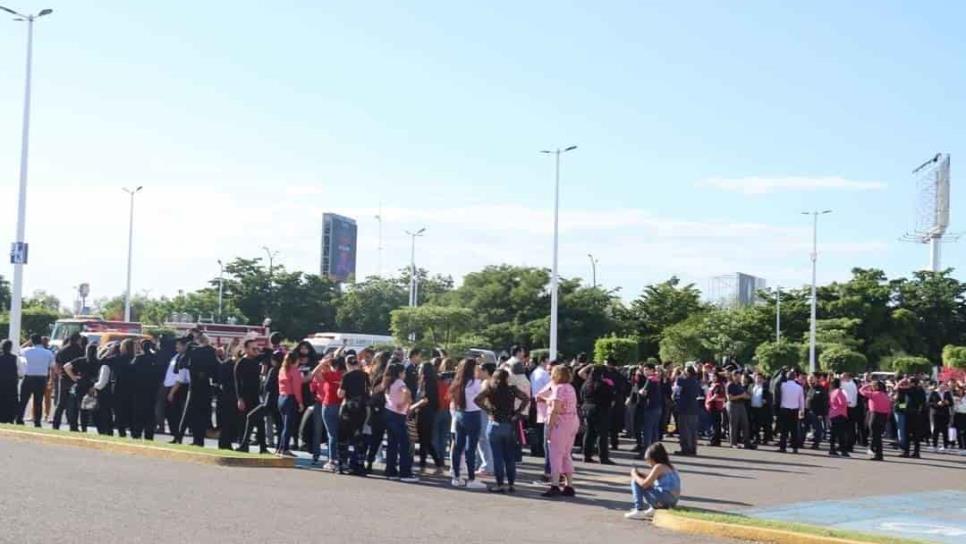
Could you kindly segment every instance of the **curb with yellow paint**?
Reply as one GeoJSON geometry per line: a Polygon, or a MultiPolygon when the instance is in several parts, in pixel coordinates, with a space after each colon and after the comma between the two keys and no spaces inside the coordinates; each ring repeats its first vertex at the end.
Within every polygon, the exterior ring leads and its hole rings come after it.
{"type": "Polygon", "coordinates": [[[149,445],[149,443],[124,443],[101,440],[80,435],[43,433],[5,428],[0,428],[0,437],[7,437],[21,440],[51,444],[64,445],[171,460],[193,462],[221,466],[259,468],[294,468],[296,459],[265,456],[240,457],[224,456],[213,453],[186,451],[149,445]]]}
{"type": "Polygon", "coordinates": [[[653,524],[658,527],[684,533],[730,538],[758,542],[780,544],[869,544],[869,542],[828,536],[815,535],[785,530],[697,519],[675,514],[672,510],[657,510],[654,515],[653,524]]]}

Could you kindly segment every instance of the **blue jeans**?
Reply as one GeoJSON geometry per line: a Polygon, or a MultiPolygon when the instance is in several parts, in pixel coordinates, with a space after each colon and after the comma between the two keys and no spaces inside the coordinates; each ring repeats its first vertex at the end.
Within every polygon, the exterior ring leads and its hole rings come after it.
{"type": "Polygon", "coordinates": [[[456,419],[456,436],[451,455],[453,478],[459,480],[459,475],[461,457],[465,454],[467,469],[467,480],[475,480],[475,472],[476,450],[478,445],[481,429],[480,411],[469,412],[457,411],[455,415],[456,419]]]}
{"type": "Polygon", "coordinates": [[[289,451],[290,442],[293,432],[296,432],[298,427],[298,410],[295,397],[291,395],[280,395],[278,401],[279,412],[281,413],[283,426],[280,441],[278,448],[281,452],[289,451]]]}
{"type": "Polygon", "coordinates": [[[435,417],[433,433],[433,444],[438,455],[442,458],[447,457],[447,448],[450,441],[452,417],[448,408],[437,410],[435,417]]]}
{"type": "Polygon", "coordinates": [[[478,453],[481,459],[479,470],[488,470],[492,472],[493,458],[492,450],[485,432],[486,427],[489,419],[487,414],[481,410],[478,412],[480,420],[480,427],[478,445],[478,453]]]}
{"type": "Polygon", "coordinates": [[[515,482],[516,470],[516,458],[517,446],[514,434],[514,424],[509,422],[502,423],[490,420],[488,424],[486,433],[492,450],[493,460],[493,469],[496,479],[497,485],[502,486],[505,482],[512,486],[515,482]]]}
{"type": "Polygon", "coordinates": [[[631,481],[631,487],[634,508],[638,510],[644,510],[645,503],[650,507],[656,509],[663,509],[675,507],[679,499],[671,493],[666,491],[658,491],[653,487],[645,489],[635,481],[631,481]]]}
{"type": "Polygon", "coordinates": [[[906,414],[903,412],[895,412],[895,419],[897,434],[897,438],[900,448],[907,452],[908,449],[908,444],[907,423],[906,414]]]}
{"type": "Polygon", "coordinates": [[[818,416],[810,412],[809,412],[807,417],[809,426],[813,433],[813,445],[820,445],[824,438],[826,427],[825,416],[818,416]]]}
{"type": "Polygon", "coordinates": [[[406,425],[406,416],[387,409],[384,413],[384,417],[388,436],[385,473],[387,477],[397,477],[407,478],[413,476],[412,469],[413,458],[406,425]]]}
{"type": "Polygon", "coordinates": [[[650,445],[659,441],[659,430],[662,413],[662,408],[649,409],[644,411],[644,418],[642,430],[642,437],[641,441],[642,451],[645,451],[650,445]]]}
{"type": "MultiPolygon", "coordinates": [[[[330,463],[342,464],[342,460],[339,455],[339,417],[340,405],[322,406],[322,416],[328,437],[328,455],[330,463]]],[[[320,409],[317,405],[316,409],[320,409]]]]}

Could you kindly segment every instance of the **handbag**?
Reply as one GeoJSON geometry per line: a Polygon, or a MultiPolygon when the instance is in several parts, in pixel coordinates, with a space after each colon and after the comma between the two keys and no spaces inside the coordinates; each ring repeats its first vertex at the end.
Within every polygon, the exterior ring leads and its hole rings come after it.
{"type": "Polygon", "coordinates": [[[98,406],[98,402],[97,397],[88,392],[82,399],[80,405],[81,410],[92,411],[96,410],[98,406]]]}

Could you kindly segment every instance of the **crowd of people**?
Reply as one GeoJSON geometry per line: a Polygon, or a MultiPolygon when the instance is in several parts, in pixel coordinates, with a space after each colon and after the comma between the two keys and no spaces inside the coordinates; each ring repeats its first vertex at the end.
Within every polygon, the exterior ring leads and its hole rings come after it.
{"type": "Polygon", "coordinates": [[[787,368],[769,375],[733,364],[708,363],[617,365],[613,360],[594,364],[584,354],[566,362],[532,359],[526,349],[515,347],[494,363],[470,357],[457,360],[436,349],[427,361],[420,349],[375,351],[369,348],[320,354],[306,341],[286,350],[277,332],[266,347],[253,339],[216,347],[199,331],[177,339],[127,340],[107,346],[88,346],[83,335],[73,335],[56,354],[36,335],[18,357],[7,340],[0,353],[0,422],[24,423],[28,403],[32,402],[33,424],[39,427],[46,416],[56,429],[66,420],[70,430],[153,440],[157,433],[169,433],[171,443],[181,443],[190,435],[192,444],[204,447],[207,435],[217,436],[218,448],[290,456],[302,449],[327,471],[363,476],[371,474],[378,458],[384,462],[383,475],[391,480],[418,482],[417,472],[443,474],[448,470],[453,487],[515,493],[518,465],[525,450],[543,460],[544,497],[574,497],[574,452],[586,463],[614,464],[610,454],[621,447],[621,436],[633,439],[633,449],[648,465],[631,471],[632,519],[649,517],[655,508],[674,507],[680,495],[681,479],[662,443],[670,434],[679,437],[678,456],[697,456],[699,439],[711,446],[756,449],[774,442],[780,452],[826,448],[830,456],[849,456],[866,447],[872,460],[882,460],[887,440],[905,457],[919,457],[924,441],[932,451],[966,454],[966,383],[934,383],[924,376],[896,376],[886,382],[848,374],[806,373],[787,368]],[[53,406],[44,410],[44,393],[52,383],[53,406]],[[493,477],[490,488],[479,481],[481,474],[493,477]]]}

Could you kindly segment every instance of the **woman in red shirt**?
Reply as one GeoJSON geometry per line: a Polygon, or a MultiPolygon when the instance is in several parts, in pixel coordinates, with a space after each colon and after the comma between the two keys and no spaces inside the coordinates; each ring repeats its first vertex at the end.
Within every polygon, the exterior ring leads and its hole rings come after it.
{"type": "Polygon", "coordinates": [[[313,450],[313,462],[317,462],[321,453],[321,430],[323,421],[328,437],[328,463],[324,466],[325,470],[342,472],[345,459],[339,449],[339,414],[342,397],[340,388],[342,377],[345,371],[345,358],[341,356],[336,357],[326,356],[315,368],[311,376],[310,389],[315,396],[318,405],[313,412],[313,421],[315,442],[313,450]]]}
{"type": "Polygon", "coordinates": [[[709,387],[705,404],[706,409],[712,419],[713,435],[709,445],[712,446],[720,446],[722,438],[722,425],[726,398],[725,381],[721,374],[715,374],[714,381],[709,387]]]}
{"type": "Polygon", "coordinates": [[[279,371],[278,380],[279,394],[278,407],[282,417],[283,425],[281,436],[276,453],[283,456],[295,457],[289,448],[289,446],[293,433],[298,431],[298,413],[304,410],[304,403],[302,393],[303,379],[298,364],[298,355],[294,352],[289,352],[286,356],[279,371]]]}

